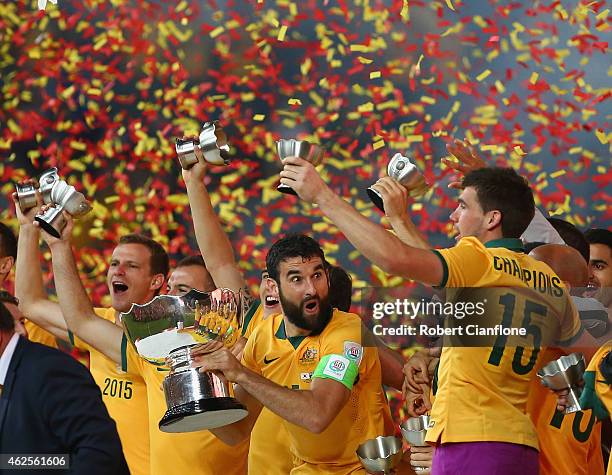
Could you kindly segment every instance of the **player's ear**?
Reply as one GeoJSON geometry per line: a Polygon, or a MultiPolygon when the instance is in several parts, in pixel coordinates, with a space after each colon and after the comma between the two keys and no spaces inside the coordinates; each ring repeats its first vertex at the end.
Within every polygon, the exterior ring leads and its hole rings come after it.
{"type": "Polygon", "coordinates": [[[497,210],[493,210],[486,213],[486,217],[487,229],[490,230],[494,229],[499,226],[501,226],[502,216],[502,215],[501,211],[497,210]]]}
{"type": "Polygon", "coordinates": [[[152,290],[159,291],[162,287],[165,281],[165,276],[162,274],[157,274],[152,277],[150,288],[152,290]]]}

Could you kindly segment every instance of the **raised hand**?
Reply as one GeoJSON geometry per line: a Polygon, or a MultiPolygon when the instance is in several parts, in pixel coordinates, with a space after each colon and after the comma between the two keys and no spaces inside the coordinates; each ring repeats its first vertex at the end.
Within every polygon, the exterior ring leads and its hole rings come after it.
{"type": "MultiPolygon", "coordinates": [[[[455,157],[459,161],[455,161],[445,157],[441,161],[450,168],[458,172],[461,176],[460,178],[471,171],[486,167],[487,165],[483,157],[480,156],[476,150],[467,139],[463,141],[456,139],[451,143],[446,146],[448,152],[455,157]]],[[[449,183],[448,188],[462,188],[462,183],[460,179],[449,183]]]]}
{"type": "MultiPolygon", "coordinates": [[[[182,168],[182,175],[185,182],[188,183],[191,181],[198,182],[202,182],[207,174],[208,169],[208,165],[204,157],[202,152],[199,147],[195,147],[194,152],[198,160],[193,166],[186,170],[182,168]]],[[[181,138],[184,140],[193,140],[197,141],[199,140],[197,136],[185,136],[181,138]]]]}
{"type": "Polygon", "coordinates": [[[408,190],[394,179],[388,176],[379,179],[372,187],[372,188],[379,192],[382,197],[384,206],[385,214],[388,218],[402,218],[407,216],[408,208],[408,190]]]}
{"type": "MultiPolygon", "coordinates": [[[[41,227],[39,223],[35,221],[34,225],[42,230],[42,236],[44,240],[50,248],[51,247],[59,243],[69,243],[71,238],[74,224],[74,221],[72,217],[67,211],[63,210],[62,215],[66,222],[66,224],[60,232],[60,236],[61,237],[57,238],[48,233],[41,227]]],[[[46,204],[41,207],[40,212],[41,214],[47,211],[46,210],[56,206],[53,204],[46,204]]]]}

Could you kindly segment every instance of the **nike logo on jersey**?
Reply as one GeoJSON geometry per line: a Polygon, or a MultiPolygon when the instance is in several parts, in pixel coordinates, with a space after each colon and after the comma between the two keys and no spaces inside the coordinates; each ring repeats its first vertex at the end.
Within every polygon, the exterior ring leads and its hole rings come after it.
{"type": "Polygon", "coordinates": [[[266,357],[264,357],[264,364],[269,364],[279,359],[280,357],[273,358],[269,359],[266,357]]]}

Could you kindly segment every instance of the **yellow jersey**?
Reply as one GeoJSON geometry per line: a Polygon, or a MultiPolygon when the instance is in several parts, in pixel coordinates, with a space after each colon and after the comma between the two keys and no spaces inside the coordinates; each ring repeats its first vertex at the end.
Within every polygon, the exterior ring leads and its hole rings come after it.
{"type": "MultiPolygon", "coordinates": [[[[585,410],[570,414],[565,414],[556,410],[557,399],[554,393],[540,384],[540,379],[536,377],[532,380],[528,401],[527,410],[535,426],[538,438],[540,451],[540,475],[604,475],[604,466],[601,448],[601,423],[597,420],[592,410],[585,410]]],[[[543,365],[562,356],[566,353],[556,349],[547,349],[542,359],[543,365]]]]}
{"type": "Polygon", "coordinates": [[[287,337],[282,314],[272,315],[256,326],[246,345],[243,356],[244,365],[279,385],[296,390],[308,390],[314,373],[319,370],[319,362],[327,357],[352,361],[357,381],[352,388],[350,398],[326,430],[319,434],[315,434],[282,419],[288,435],[288,444],[294,456],[292,474],[332,473],[336,474],[365,473],[356,455],[356,448],[365,441],[384,434],[384,414],[389,411],[382,387],[380,364],[375,346],[362,347],[362,321],[357,315],[334,310],[331,320],[319,336],[287,337]]]}
{"type": "MultiPolygon", "coordinates": [[[[585,384],[580,399],[581,406],[585,408],[591,408],[598,419],[603,420],[609,419],[612,412],[612,354],[612,339],[603,345],[596,353],[591,360],[584,374],[584,380],[585,384]],[[602,369],[605,365],[605,375],[602,369]]],[[[608,463],[607,474],[612,475],[612,453],[608,463]]]]}
{"type": "MultiPolygon", "coordinates": [[[[293,457],[288,444],[288,435],[280,417],[264,406],[251,432],[248,459],[248,470],[250,474],[266,473],[277,474],[285,474],[290,472],[293,467],[293,457]],[[269,456],[274,453],[274,457],[269,456]]],[[[259,301],[254,312],[247,313],[241,334],[248,339],[252,334],[254,330],[263,320],[263,307],[259,301]]]]}
{"type": "Polygon", "coordinates": [[[147,362],[141,358],[133,347],[124,336],[122,348],[126,348],[126,353],[122,357],[123,368],[130,374],[134,374],[143,378],[145,382],[148,400],[148,432],[150,437],[151,457],[151,475],[184,475],[188,474],[211,475],[221,474],[228,475],[245,475],[247,471],[247,456],[249,445],[249,440],[234,447],[225,444],[218,439],[210,432],[205,430],[197,432],[183,433],[167,433],[160,430],[158,425],[167,409],[162,383],[167,374],[168,370],[147,362]]]}
{"type": "MultiPolygon", "coordinates": [[[[453,289],[447,292],[460,297],[468,295],[473,304],[475,295],[485,304],[484,318],[492,329],[494,322],[500,329],[497,338],[490,337],[484,345],[468,347],[444,345],[438,369],[436,398],[432,408],[427,440],[433,443],[493,441],[526,445],[538,449],[538,444],[535,429],[526,411],[529,388],[540,359],[542,343],[553,340],[557,343],[570,340],[578,334],[581,328],[578,315],[561,281],[547,265],[522,253],[522,242],[517,239],[499,239],[484,244],[474,237],[465,237],[453,248],[434,251],[442,262],[444,274],[441,286],[453,289]],[[525,335],[509,337],[503,333],[503,329],[524,329],[525,335]]],[[[464,321],[450,316],[446,321],[461,327],[464,321]]]]}
{"type": "Polygon", "coordinates": [[[26,319],[24,325],[28,335],[28,340],[48,346],[54,348],[58,349],[58,344],[56,338],[50,333],[44,329],[32,322],[26,319]]]}
{"type": "MultiPolygon", "coordinates": [[[[130,472],[134,475],[149,475],[150,462],[147,411],[147,402],[146,389],[143,379],[139,376],[127,374],[119,365],[74,335],[69,331],[70,342],[80,350],[88,351],[90,356],[90,371],[96,383],[100,388],[103,400],[110,415],[116,423],[123,449],[130,472]]],[[[115,322],[115,310],[111,308],[96,308],[95,311],[98,316],[108,321],[115,322]]]]}

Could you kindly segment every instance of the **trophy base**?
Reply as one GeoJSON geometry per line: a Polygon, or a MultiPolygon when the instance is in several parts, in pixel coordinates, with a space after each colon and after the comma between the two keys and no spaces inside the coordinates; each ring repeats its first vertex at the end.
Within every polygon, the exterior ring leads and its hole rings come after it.
{"type": "MultiPolygon", "coordinates": [[[[35,220],[37,221],[42,229],[48,233],[56,238],[60,238],[61,236],[60,231],[51,224],[44,219],[44,217],[36,215],[35,220]]],[[[53,221],[57,222],[59,229],[62,230],[66,223],[63,216],[59,215],[61,216],[53,221]]]]}
{"type": "Polygon", "coordinates": [[[370,187],[368,188],[367,189],[367,193],[371,201],[383,212],[385,212],[384,207],[383,200],[379,193],[375,190],[370,187]]]}
{"type": "Polygon", "coordinates": [[[282,184],[279,184],[277,188],[278,191],[286,194],[290,194],[296,196],[297,196],[297,193],[290,187],[286,185],[282,184]]]}
{"type": "Polygon", "coordinates": [[[165,414],[159,423],[159,428],[162,432],[173,433],[178,433],[191,432],[216,428],[231,424],[240,420],[247,416],[248,412],[245,407],[234,398],[230,397],[216,397],[218,398],[202,399],[197,401],[193,401],[167,410],[165,414]]]}

